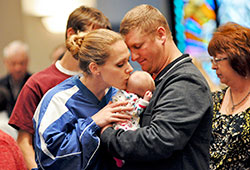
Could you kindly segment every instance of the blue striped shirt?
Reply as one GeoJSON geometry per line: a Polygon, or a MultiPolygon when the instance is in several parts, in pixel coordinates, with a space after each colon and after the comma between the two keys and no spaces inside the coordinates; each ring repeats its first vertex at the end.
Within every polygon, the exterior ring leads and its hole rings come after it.
{"type": "Polygon", "coordinates": [[[36,160],[38,165],[38,169],[46,169],[75,170],[86,169],[91,166],[91,169],[104,169],[103,165],[101,165],[100,156],[98,156],[100,141],[99,137],[97,136],[97,132],[99,132],[100,128],[92,119],[91,117],[106,105],[117,91],[117,89],[111,87],[108,92],[100,102],[93,93],[79,81],[80,76],[78,75],[67,79],[47,92],[42,99],[38,106],[33,118],[34,129],[35,129],[34,143],[36,155],[36,160]]]}

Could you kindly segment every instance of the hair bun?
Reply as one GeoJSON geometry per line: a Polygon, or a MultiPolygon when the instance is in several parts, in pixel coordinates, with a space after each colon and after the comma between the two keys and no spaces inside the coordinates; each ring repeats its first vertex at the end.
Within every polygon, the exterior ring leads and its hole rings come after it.
{"type": "Polygon", "coordinates": [[[83,32],[79,32],[78,34],[73,34],[75,35],[70,36],[66,42],[66,45],[69,50],[75,58],[78,58],[78,53],[84,40],[84,38],[87,33],[83,32]]]}

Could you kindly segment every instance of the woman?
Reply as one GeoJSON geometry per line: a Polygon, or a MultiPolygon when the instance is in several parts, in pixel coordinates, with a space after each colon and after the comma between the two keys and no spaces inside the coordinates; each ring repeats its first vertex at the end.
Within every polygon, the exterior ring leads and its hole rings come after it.
{"type": "Polygon", "coordinates": [[[131,110],[133,108],[121,107],[127,103],[109,104],[106,106],[117,90],[111,86],[123,89],[126,88],[127,81],[133,69],[128,62],[130,53],[120,34],[114,32],[106,29],[98,29],[87,34],[81,33],[72,36],[66,43],[68,49],[70,50],[74,57],[79,59],[79,66],[83,72],[83,76],[75,76],[68,79],[63,82],[46,93],[38,107],[33,118],[35,130],[35,144],[36,158],[38,165],[38,169],[58,169],[62,170],[99,169],[105,169],[104,161],[104,155],[101,159],[100,142],[98,134],[102,127],[112,122],[125,121],[131,117],[115,112],[131,110]]]}
{"type": "Polygon", "coordinates": [[[212,60],[212,68],[214,69],[221,82],[228,86],[224,89],[213,94],[214,107],[214,111],[212,129],[212,139],[210,149],[211,159],[210,164],[210,168],[213,169],[250,169],[250,76],[250,29],[241,26],[235,23],[227,23],[227,24],[220,26],[213,36],[209,44],[208,49],[209,54],[213,56],[212,60]]]}

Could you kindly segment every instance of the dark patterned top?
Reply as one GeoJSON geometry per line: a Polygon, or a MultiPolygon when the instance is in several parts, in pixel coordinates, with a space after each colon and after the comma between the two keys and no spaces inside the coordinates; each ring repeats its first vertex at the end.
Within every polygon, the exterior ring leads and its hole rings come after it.
{"type": "Polygon", "coordinates": [[[214,113],[212,123],[212,137],[210,149],[211,160],[210,161],[210,169],[215,170],[250,170],[250,107],[246,110],[242,112],[236,114],[230,115],[223,115],[219,112],[226,90],[226,89],[221,90],[223,91],[218,91],[213,94],[214,110],[213,108],[214,113]]]}

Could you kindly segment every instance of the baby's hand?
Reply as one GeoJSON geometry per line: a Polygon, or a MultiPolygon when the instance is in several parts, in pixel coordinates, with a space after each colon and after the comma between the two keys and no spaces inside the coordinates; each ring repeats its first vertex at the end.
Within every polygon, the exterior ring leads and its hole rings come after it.
{"type": "Polygon", "coordinates": [[[148,90],[147,92],[146,90],[146,94],[145,92],[143,99],[147,101],[151,101],[150,100],[152,97],[152,92],[148,90]]]}

